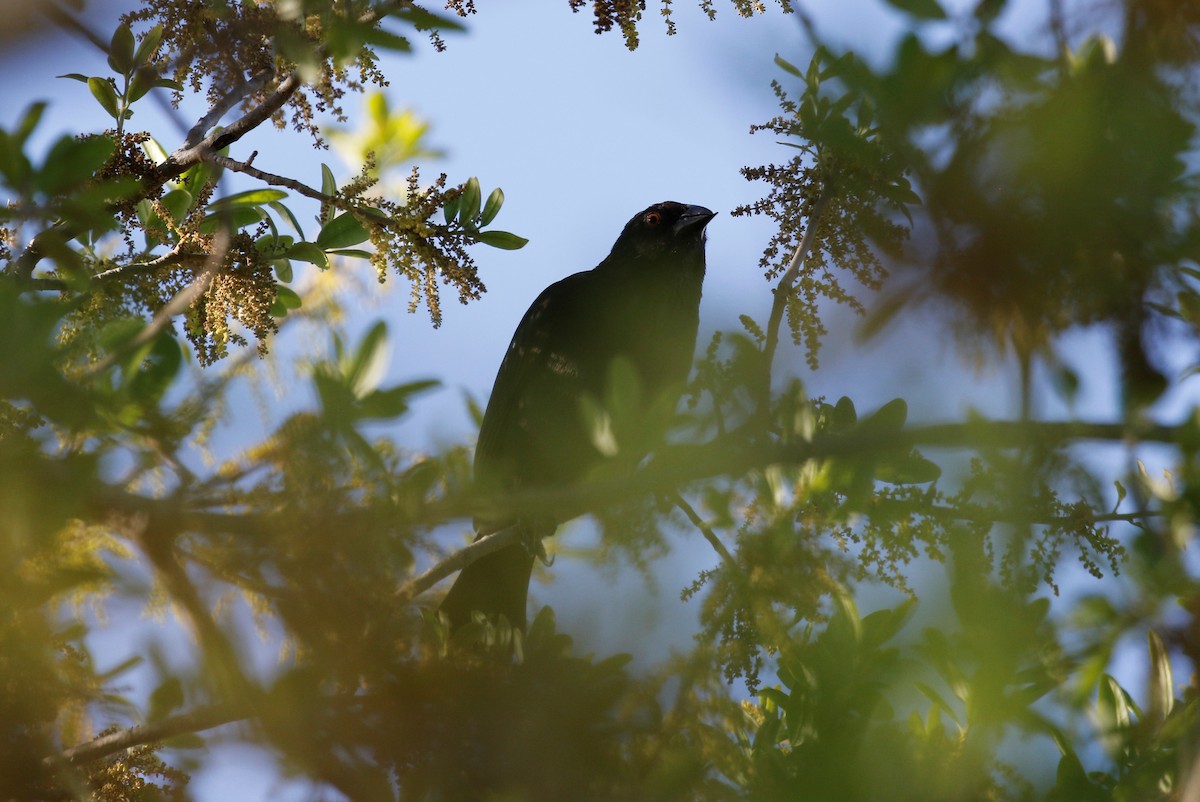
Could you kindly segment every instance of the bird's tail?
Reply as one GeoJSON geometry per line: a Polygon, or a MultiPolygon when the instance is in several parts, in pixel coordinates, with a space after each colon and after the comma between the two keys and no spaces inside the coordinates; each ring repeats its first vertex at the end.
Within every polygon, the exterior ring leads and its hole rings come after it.
{"type": "Polygon", "coordinates": [[[513,626],[525,631],[527,598],[534,557],[523,543],[517,543],[502,548],[479,559],[464,568],[443,600],[439,608],[449,619],[453,630],[469,622],[472,611],[478,610],[491,617],[502,613],[513,626]]]}

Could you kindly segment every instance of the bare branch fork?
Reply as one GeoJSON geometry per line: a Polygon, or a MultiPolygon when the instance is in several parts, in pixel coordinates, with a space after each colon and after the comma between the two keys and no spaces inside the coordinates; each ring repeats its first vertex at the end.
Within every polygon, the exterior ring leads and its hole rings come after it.
{"type": "MultiPolygon", "coordinates": [[[[212,132],[193,142],[193,137],[213,126],[229,109],[251,92],[265,84],[274,75],[270,71],[258,74],[229,92],[192,128],[184,144],[170,155],[153,173],[151,183],[160,185],[179,176],[210,155],[237,141],[268,119],[285,104],[300,87],[302,83],[297,73],[291,73],[260,103],[223,130],[212,132]]],[[[14,274],[20,279],[30,279],[37,264],[42,258],[45,243],[38,234],[13,262],[14,274]]],[[[60,224],[48,230],[69,238],[72,234],[60,224]]]]}

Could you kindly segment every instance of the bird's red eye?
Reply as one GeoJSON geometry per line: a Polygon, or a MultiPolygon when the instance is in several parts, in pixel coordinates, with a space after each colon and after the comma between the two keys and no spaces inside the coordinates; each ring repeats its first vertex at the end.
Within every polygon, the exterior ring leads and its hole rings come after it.
{"type": "Polygon", "coordinates": [[[661,215],[657,212],[651,212],[645,215],[644,220],[646,224],[652,227],[660,224],[662,219],[661,215]]]}

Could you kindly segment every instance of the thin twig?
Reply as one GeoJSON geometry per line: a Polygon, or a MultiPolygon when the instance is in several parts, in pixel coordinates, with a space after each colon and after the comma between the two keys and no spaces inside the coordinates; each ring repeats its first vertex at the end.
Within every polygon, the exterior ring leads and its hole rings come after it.
{"type": "Polygon", "coordinates": [[[117,278],[132,272],[148,271],[193,260],[206,259],[211,254],[203,252],[186,252],[182,250],[184,242],[180,241],[169,251],[147,262],[130,263],[107,270],[97,274],[92,279],[96,281],[105,281],[117,278]]]}
{"type": "Polygon", "coordinates": [[[815,242],[816,234],[822,222],[822,217],[830,196],[827,191],[819,195],[808,217],[808,226],[788,265],[773,292],[774,297],[766,332],[766,337],[763,349],[763,359],[764,383],[760,404],[760,412],[765,413],[765,405],[769,403],[769,393],[773,359],[778,346],[779,334],[787,304],[788,296],[815,242]]]}
{"type": "Polygon", "coordinates": [[[270,185],[287,187],[301,194],[324,203],[337,204],[339,199],[321,192],[294,179],[268,172],[252,166],[249,162],[242,162],[213,152],[203,156],[204,160],[219,166],[254,177],[270,185]]]}
{"type": "Polygon", "coordinates": [[[526,528],[520,524],[514,524],[480,538],[468,546],[452,554],[434,565],[419,576],[402,585],[394,594],[398,603],[405,604],[433,586],[444,578],[486,555],[518,542],[525,536],[526,528]]]}
{"type": "Polygon", "coordinates": [[[708,526],[684,497],[676,491],[671,491],[670,496],[674,504],[682,510],[692,523],[703,535],[729,568],[739,569],[735,559],[712,529],[708,526]]]}

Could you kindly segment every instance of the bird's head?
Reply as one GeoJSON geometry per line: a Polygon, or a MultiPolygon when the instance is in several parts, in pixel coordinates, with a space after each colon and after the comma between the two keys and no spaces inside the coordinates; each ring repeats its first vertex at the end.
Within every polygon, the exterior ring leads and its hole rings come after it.
{"type": "Polygon", "coordinates": [[[703,255],[706,225],[717,214],[702,206],[684,204],[672,201],[666,201],[652,205],[635,215],[626,225],[614,246],[610,258],[646,258],[694,255],[703,255]]]}

